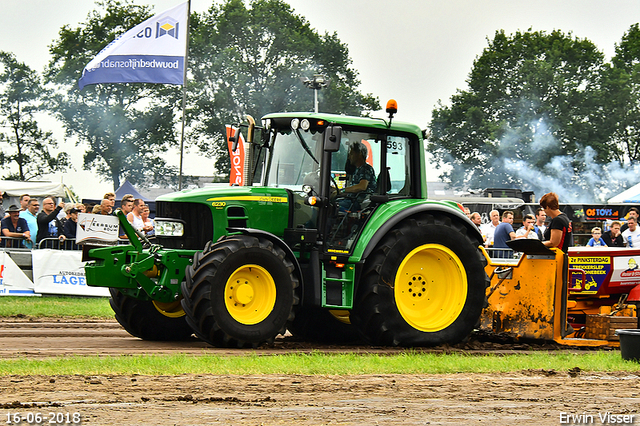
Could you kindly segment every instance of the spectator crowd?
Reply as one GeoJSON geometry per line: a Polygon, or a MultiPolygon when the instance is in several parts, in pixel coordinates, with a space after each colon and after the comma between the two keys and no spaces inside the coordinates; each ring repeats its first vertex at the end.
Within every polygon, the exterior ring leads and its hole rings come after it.
{"type": "MultiPolygon", "coordinates": [[[[76,249],[75,241],[78,221],[78,214],[88,212],[95,214],[116,215],[115,202],[116,195],[112,192],[108,192],[103,198],[99,204],[86,206],[81,203],[65,203],[61,201],[56,204],[56,199],[52,196],[44,197],[40,203],[39,198],[32,198],[27,194],[21,195],[18,201],[20,206],[12,205],[5,211],[2,205],[3,194],[0,194],[1,242],[0,247],[25,248],[71,248],[76,249]]],[[[127,194],[122,199],[120,208],[134,228],[150,238],[154,236],[154,222],[149,217],[149,208],[142,199],[135,199],[133,195],[127,194]]],[[[127,238],[122,231],[120,237],[127,238]]]]}

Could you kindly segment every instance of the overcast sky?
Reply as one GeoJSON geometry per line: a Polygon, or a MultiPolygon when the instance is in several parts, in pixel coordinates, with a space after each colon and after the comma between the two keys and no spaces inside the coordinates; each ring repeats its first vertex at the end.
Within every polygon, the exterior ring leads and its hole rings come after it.
{"type": "MultiPolygon", "coordinates": [[[[632,24],[640,22],[640,2],[636,0],[612,1],[580,0],[537,1],[497,0],[289,0],[289,4],[319,32],[336,32],[340,40],[347,44],[354,68],[359,72],[362,91],[378,96],[383,106],[390,97],[396,99],[399,105],[397,119],[416,123],[423,128],[427,126],[432,110],[440,99],[445,105],[456,90],[466,88],[465,82],[474,60],[487,45],[487,38],[492,38],[497,30],[504,30],[507,34],[528,29],[550,31],[557,29],[591,41],[609,58],[613,55],[615,45],[632,24]]],[[[13,52],[18,60],[41,72],[49,59],[48,48],[63,25],[77,26],[96,5],[90,0],[0,0],[1,9],[0,18],[0,50],[13,52]]],[[[83,149],[73,149],[73,142],[63,145],[70,152],[77,172],[71,172],[64,176],[64,183],[72,186],[81,197],[98,197],[111,188],[111,184],[97,181],[89,172],[81,172],[83,149]]],[[[179,4],[181,0],[136,0],[136,4],[151,4],[157,13],[179,4]]],[[[192,11],[204,12],[211,4],[211,0],[192,0],[192,11]]],[[[41,124],[47,130],[54,130],[58,140],[63,141],[64,135],[52,122],[44,120],[41,124]]],[[[184,168],[186,174],[201,174],[202,166],[189,168],[194,161],[187,158],[184,168]]],[[[50,179],[60,181],[59,175],[50,179]]]]}

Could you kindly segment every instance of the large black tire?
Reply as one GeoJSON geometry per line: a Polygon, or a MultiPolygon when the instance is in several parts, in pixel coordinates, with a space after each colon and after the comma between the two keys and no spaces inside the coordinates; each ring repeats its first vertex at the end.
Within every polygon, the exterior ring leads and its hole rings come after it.
{"type": "Polygon", "coordinates": [[[110,304],[115,313],[116,320],[133,336],[152,341],[185,341],[190,339],[193,334],[191,327],[187,324],[185,315],[179,302],[167,304],[136,299],[125,295],[117,289],[110,287],[110,304]]]}
{"type": "Polygon", "coordinates": [[[348,315],[340,315],[343,314],[348,314],[348,311],[332,311],[323,308],[303,306],[297,311],[294,320],[288,328],[294,338],[307,342],[330,344],[350,344],[362,342],[362,338],[357,329],[350,322],[348,315]]]}
{"type": "Polygon", "coordinates": [[[186,267],[186,280],[182,285],[183,300],[182,305],[187,317],[187,321],[199,338],[217,347],[255,347],[263,343],[272,342],[278,334],[283,334],[294,317],[293,307],[298,304],[299,298],[297,293],[298,283],[292,261],[288,259],[284,251],[265,238],[246,235],[234,235],[209,246],[204,252],[195,254],[193,265],[186,267]]]}
{"type": "Polygon", "coordinates": [[[405,220],[385,236],[366,261],[351,316],[351,323],[356,326],[369,343],[377,345],[406,346],[429,346],[447,343],[456,343],[467,337],[477,324],[485,301],[485,293],[489,280],[484,270],[485,259],[478,248],[479,243],[470,237],[464,224],[453,222],[445,215],[435,213],[422,215],[405,220]]]}

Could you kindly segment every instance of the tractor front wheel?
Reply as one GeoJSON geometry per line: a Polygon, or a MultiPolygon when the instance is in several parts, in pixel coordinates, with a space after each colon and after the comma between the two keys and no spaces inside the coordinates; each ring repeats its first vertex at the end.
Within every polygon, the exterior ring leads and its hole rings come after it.
{"type": "Polygon", "coordinates": [[[186,281],[182,285],[183,300],[182,305],[187,315],[187,321],[199,338],[215,346],[222,347],[238,347],[253,346],[272,341],[279,334],[284,334],[289,323],[294,318],[293,307],[299,301],[296,292],[298,281],[294,273],[294,266],[283,250],[265,238],[243,235],[234,235],[226,238],[213,245],[194,259],[193,265],[186,268],[186,281]]]}

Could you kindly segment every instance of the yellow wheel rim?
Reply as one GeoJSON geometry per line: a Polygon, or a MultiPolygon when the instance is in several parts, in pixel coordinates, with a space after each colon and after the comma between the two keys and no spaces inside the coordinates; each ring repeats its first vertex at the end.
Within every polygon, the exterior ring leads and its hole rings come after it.
{"type": "Polygon", "coordinates": [[[225,305],[230,315],[238,322],[247,325],[254,325],[266,319],[273,309],[276,301],[276,288],[275,283],[270,273],[262,267],[254,264],[242,266],[232,273],[227,282],[224,291],[225,305]]]}
{"type": "Polygon", "coordinates": [[[185,314],[180,301],[178,301],[167,303],[160,302],[156,301],[152,301],[156,309],[163,315],[170,318],[178,318],[184,316],[185,314]]]}
{"type": "Polygon", "coordinates": [[[394,290],[395,302],[402,317],[413,327],[424,332],[436,332],[444,329],[452,324],[458,317],[462,311],[467,297],[467,276],[462,263],[455,253],[446,247],[438,244],[425,244],[411,251],[403,260],[396,275],[394,290]]]}

